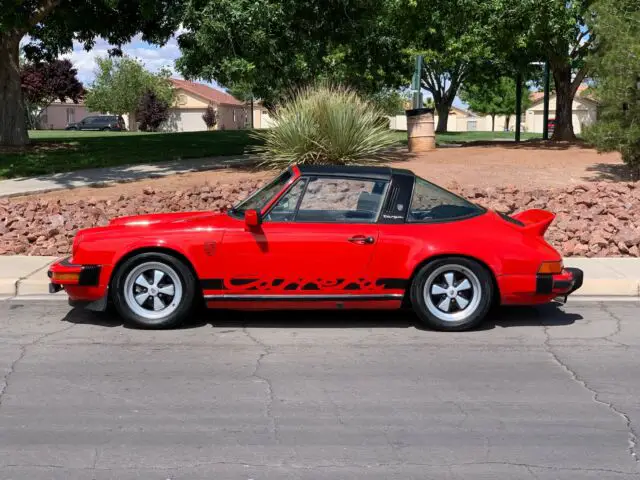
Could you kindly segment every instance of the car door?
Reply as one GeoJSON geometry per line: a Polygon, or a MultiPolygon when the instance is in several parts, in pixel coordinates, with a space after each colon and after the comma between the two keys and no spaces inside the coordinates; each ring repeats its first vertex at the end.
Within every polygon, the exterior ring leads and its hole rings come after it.
{"type": "Polygon", "coordinates": [[[80,122],[79,126],[79,130],[93,130],[94,128],[95,117],[87,117],[80,122]]]}
{"type": "Polygon", "coordinates": [[[307,296],[366,293],[374,286],[368,272],[378,241],[378,227],[376,222],[386,187],[386,182],[362,179],[312,177],[298,179],[265,215],[259,229],[248,231],[238,229],[227,231],[223,240],[220,258],[224,259],[224,283],[228,294],[267,295],[279,294],[307,296]]]}

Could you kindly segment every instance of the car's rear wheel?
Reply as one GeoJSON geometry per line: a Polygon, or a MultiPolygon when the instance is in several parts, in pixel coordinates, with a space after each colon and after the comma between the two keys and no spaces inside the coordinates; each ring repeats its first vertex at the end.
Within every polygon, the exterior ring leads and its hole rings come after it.
{"type": "Polygon", "coordinates": [[[452,331],[459,331],[474,328],[484,320],[491,307],[493,296],[493,284],[491,275],[486,268],[473,260],[462,257],[449,257],[436,260],[425,265],[417,272],[411,287],[411,299],[413,308],[421,321],[431,328],[439,330],[452,331]]]}
{"type": "Polygon", "coordinates": [[[176,326],[188,318],[194,304],[196,280],[189,267],[180,260],[170,255],[150,252],[137,255],[127,260],[117,269],[112,281],[112,290],[113,302],[119,314],[126,320],[144,328],[168,328],[176,326]]]}

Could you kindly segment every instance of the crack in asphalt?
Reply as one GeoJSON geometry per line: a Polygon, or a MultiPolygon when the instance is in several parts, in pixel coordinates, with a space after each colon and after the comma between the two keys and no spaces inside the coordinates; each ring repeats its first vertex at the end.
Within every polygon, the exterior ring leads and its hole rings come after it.
{"type": "Polygon", "coordinates": [[[25,357],[30,347],[36,346],[45,339],[49,337],[66,331],[74,327],[75,323],[71,325],[56,331],[41,335],[31,342],[19,346],[19,355],[11,364],[8,372],[4,375],[2,387],[0,390],[0,408],[2,408],[4,397],[9,387],[11,378],[14,373],[17,366],[25,357]]]}
{"type": "Polygon", "coordinates": [[[323,389],[325,394],[329,401],[332,405],[334,410],[334,413],[339,424],[343,426],[345,425],[339,409],[339,407],[335,401],[333,399],[326,388],[324,389],[323,389]]]}
{"type": "Polygon", "coordinates": [[[593,402],[606,407],[610,411],[623,419],[628,433],[628,452],[636,463],[640,462],[637,452],[638,437],[633,426],[629,415],[624,412],[611,403],[600,399],[600,393],[589,385],[586,380],[579,375],[564,362],[559,357],[550,343],[551,337],[548,330],[550,326],[542,324],[546,338],[543,344],[547,352],[552,358],[554,362],[570,375],[571,379],[580,385],[586,390],[591,393],[593,402]]]}
{"type": "Polygon", "coordinates": [[[242,331],[247,337],[264,350],[257,358],[254,370],[251,375],[251,377],[256,378],[264,383],[267,388],[268,401],[265,408],[267,417],[270,421],[272,434],[277,445],[280,444],[279,431],[277,421],[272,411],[273,405],[275,401],[275,396],[272,382],[266,377],[258,374],[263,360],[272,353],[271,347],[262,342],[252,335],[245,326],[242,331]]]}
{"type": "Polygon", "coordinates": [[[622,327],[621,323],[622,319],[611,310],[605,303],[600,303],[600,309],[607,314],[616,321],[616,328],[614,332],[602,338],[612,343],[626,348],[630,348],[630,346],[621,342],[612,339],[611,337],[615,336],[621,333],[622,327]]]}

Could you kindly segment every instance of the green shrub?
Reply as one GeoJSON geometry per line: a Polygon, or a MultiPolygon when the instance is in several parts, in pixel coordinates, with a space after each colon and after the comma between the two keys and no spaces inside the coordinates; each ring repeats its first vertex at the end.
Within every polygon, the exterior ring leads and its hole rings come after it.
{"type": "Polygon", "coordinates": [[[389,130],[384,113],[350,89],[340,87],[321,85],[303,89],[296,93],[291,100],[280,107],[274,115],[274,126],[270,129],[254,133],[264,141],[264,146],[260,154],[263,160],[262,165],[282,168],[293,163],[312,165],[322,164],[345,165],[369,163],[391,159],[390,149],[397,141],[396,135],[389,130]]]}

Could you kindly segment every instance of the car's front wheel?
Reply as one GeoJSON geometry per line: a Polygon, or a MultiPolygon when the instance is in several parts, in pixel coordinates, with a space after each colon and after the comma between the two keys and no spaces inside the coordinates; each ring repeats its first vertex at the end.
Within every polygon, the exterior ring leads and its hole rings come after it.
{"type": "Polygon", "coordinates": [[[168,254],[151,252],[136,255],[128,259],[117,269],[112,280],[112,296],[113,302],[119,314],[126,320],[144,328],[168,328],[176,326],[186,320],[193,308],[196,288],[196,280],[189,267],[180,260],[168,254]]]}
{"type": "Polygon", "coordinates": [[[493,297],[493,284],[491,275],[484,266],[470,259],[462,257],[450,257],[438,259],[425,265],[417,272],[411,287],[411,299],[413,308],[421,321],[431,328],[446,331],[459,331],[474,328],[483,321],[490,309],[493,297]]]}

